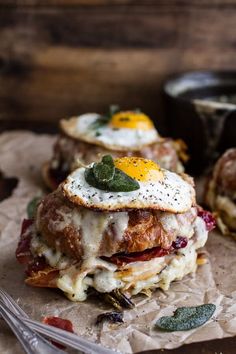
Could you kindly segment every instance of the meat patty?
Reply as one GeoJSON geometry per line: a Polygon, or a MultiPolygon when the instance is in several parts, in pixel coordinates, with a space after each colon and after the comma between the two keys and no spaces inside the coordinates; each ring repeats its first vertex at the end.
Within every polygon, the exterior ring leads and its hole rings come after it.
{"type": "MultiPolygon", "coordinates": [[[[96,256],[109,256],[121,252],[129,253],[142,251],[151,248],[159,246],[168,249],[177,236],[182,236],[186,236],[186,228],[191,231],[191,226],[196,217],[196,208],[194,207],[184,214],[174,214],[158,211],[150,210],[134,210],[127,212],[128,220],[127,227],[122,235],[118,235],[117,229],[114,223],[108,223],[102,235],[96,256]],[[166,226],[164,218],[168,215],[170,223],[166,226]]],[[[100,216],[108,216],[112,214],[110,213],[89,210],[75,205],[66,199],[59,188],[59,189],[45,197],[39,206],[36,219],[36,228],[42,239],[53,249],[59,249],[68,256],[78,260],[84,255],[84,246],[89,240],[90,235],[83,235],[82,229],[78,223],[80,217],[83,213],[87,213],[88,219],[92,221],[100,216]]],[[[114,212],[119,218],[118,212],[114,212]]]]}

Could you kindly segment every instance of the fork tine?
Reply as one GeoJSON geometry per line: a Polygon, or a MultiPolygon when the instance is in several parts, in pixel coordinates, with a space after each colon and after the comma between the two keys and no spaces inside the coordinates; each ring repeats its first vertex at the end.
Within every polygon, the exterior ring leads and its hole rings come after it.
{"type": "Polygon", "coordinates": [[[28,324],[31,325],[34,330],[59,342],[73,348],[82,350],[83,352],[97,354],[118,354],[121,352],[104,347],[100,344],[94,343],[73,333],[68,332],[56,327],[52,327],[47,325],[45,325],[39,322],[28,319],[23,320],[28,324]]]}
{"type": "Polygon", "coordinates": [[[111,354],[117,353],[116,351],[106,348],[98,344],[91,342],[88,340],[76,335],[77,334],[67,332],[58,328],[46,325],[36,321],[30,319],[24,311],[20,307],[11,297],[10,295],[5,292],[1,287],[0,290],[0,303],[2,302],[9,307],[9,309],[23,320],[27,324],[33,329],[40,333],[61,343],[69,346],[78,350],[79,349],[86,353],[90,353],[111,354]]]}
{"type": "Polygon", "coordinates": [[[12,312],[8,308],[4,303],[0,303],[0,312],[2,316],[14,333],[24,349],[24,351],[28,354],[44,353],[51,354],[61,354],[65,352],[60,350],[54,346],[43,337],[34,331],[18,316],[17,316],[12,312]]]}
{"type": "Polygon", "coordinates": [[[28,318],[28,316],[21,308],[12,298],[12,297],[1,288],[0,289],[0,297],[5,304],[7,304],[12,311],[13,312],[22,316],[26,318],[28,318]]]}

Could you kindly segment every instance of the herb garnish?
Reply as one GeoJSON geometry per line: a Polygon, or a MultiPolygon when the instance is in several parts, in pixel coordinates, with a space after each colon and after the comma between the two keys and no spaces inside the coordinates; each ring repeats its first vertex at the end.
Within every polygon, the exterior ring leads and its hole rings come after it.
{"type": "MultiPolygon", "coordinates": [[[[109,111],[107,114],[99,116],[90,126],[91,129],[97,131],[95,135],[98,137],[102,134],[97,130],[105,125],[107,125],[111,119],[113,115],[119,112],[120,112],[120,107],[117,105],[110,105],[109,110],[109,111]]],[[[137,108],[132,111],[135,113],[141,113],[141,109],[137,108]]],[[[129,120],[129,117],[125,117],[120,119],[122,120],[120,121],[125,121],[129,120]]],[[[118,130],[118,128],[114,129],[113,127],[113,130],[118,130]]]]}
{"type": "Polygon", "coordinates": [[[204,304],[199,306],[193,307],[183,307],[179,308],[175,311],[173,316],[165,316],[160,318],[156,323],[156,327],[162,330],[171,332],[172,331],[181,331],[190,330],[197,327],[201,326],[211,318],[216,308],[215,304],[204,304]]]}
{"type": "Polygon", "coordinates": [[[40,197],[35,197],[28,203],[27,208],[27,215],[29,219],[33,219],[35,217],[37,209],[39,203],[42,198],[40,197]]]}
{"type": "Polygon", "coordinates": [[[136,190],[140,188],[139,183],[119,169],[116,168],[113,160],[111,155],[105,155],[102,159],[102,161],[98,163],[94,163],[91,168],[86,168],[85,173],[85,179],[87,183],[96,188],[107,191],[122,192],[122,191],[127,192],[136,190]]]}
{"type": "Polygon", "coordinates": [[[111,311],[113,312],[109,312],[103,313],[97,316],[96,325],[97,325],[105,321],[111,322],[114,323],[123,323],[123,313],[121,312],[111,311]]]}
{"type": "MultiPolygon", "coordinates": [[[[111,119],[114,114],[118,112],[119,112],[120,108],[118,105],[111,105],[109,108],[109,112],[105,115],[103,115],[97,118],[90,126],[91,129],[93,130],[97,130],[105,125],[107,125],[111,119]]],[[[96,134],[96,136],[99,136],[97,133],[96,134]]]]}

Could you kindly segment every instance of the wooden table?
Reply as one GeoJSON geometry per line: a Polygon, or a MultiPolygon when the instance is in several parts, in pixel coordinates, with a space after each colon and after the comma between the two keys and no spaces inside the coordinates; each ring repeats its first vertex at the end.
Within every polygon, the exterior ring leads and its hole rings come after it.
{"type": "Polygon", "coordinates": [[[190,70],[211,69],[235,69],[235,44],[236,4],[235,0],[83,0],[1,0],[0,9],[0,119],[17,120],[19,125],[22,121],[37,122],[39,126],[44,122],[55,121],[63,117],[88,111],[105,112],[109,104],[120,104],[121,108],[126,109],[139,107],[156,121],[157,127],[164,134],[166,123],[163,118],[163,106],[161,98],[161,83],[171,74],[190,70]]]}

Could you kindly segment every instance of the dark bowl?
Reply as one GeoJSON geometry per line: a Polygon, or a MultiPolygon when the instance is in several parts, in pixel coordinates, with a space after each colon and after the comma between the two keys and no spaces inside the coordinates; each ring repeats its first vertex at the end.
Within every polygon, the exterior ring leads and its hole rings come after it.
{"type": "Polygon", "coordinates": [[[236,71],[204,71],[200,72],[190,72],[173,76],[163,84],[163,89],[167,121],[168,134],[175,138],[180,138],[184,140],[188,146],[189,150],[190,158],[187,168],[191,173],[200,174],[210,164],[225,150],[230,147],[236,146],[236,71]]]}

